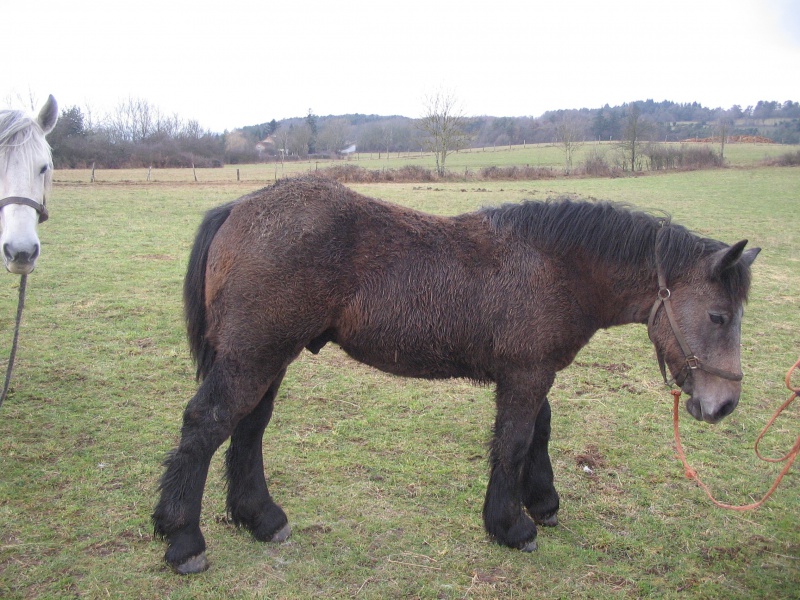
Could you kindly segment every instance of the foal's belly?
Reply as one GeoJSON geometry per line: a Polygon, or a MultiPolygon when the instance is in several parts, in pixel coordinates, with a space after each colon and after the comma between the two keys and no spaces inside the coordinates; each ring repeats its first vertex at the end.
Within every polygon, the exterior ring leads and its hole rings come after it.
{"type": "Polygon", "coordinates": [[[447,348],[434,344],[405,346],[389,341],[374,341],[366,343],[360,340],[340,340],[335,340],[347,354],[356,360],[385,372],[399,376],[431,379],[464,378],[483,380],[492,379],[487,372],[473,361],[467,350],[452,346],[447,348]]]}

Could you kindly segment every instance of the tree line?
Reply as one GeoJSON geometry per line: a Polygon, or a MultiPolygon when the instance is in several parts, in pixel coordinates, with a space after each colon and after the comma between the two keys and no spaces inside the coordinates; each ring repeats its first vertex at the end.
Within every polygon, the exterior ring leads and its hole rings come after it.
{"type": "MultiPolygon", "coordinates": [[[[727,135],[761,135],[781,143],[800,144],[800,102],[759,101],[755,106],[712,109],[697,103],[656,102],[649,100],[599,108],[549,111],[540,116],[503,117],[485,116],[468,117],[458,110],[453,96],[435,96],[427,99],[421,118],[356,114],[333,116],[318,116],[310,108],[304,117],[268,121],[220,133],[202,128],[198,122],[167,114],[143,99],[131,98],[121,102],[112,113],[100,119],[76,106],[63,108],[56,128],[49,137],[56,166],[60,168],[183,167],[207,167],[263,161],[304,159],[310,156],[333,157],[347,150],[369,153],[435,151],[438,159],[444,133],[448,136],[439,167],[443,170],[447,152],[467,147],[500,147],[508,145],[551,143],[564,145],[568,171],[570,145],[591,140],[623,142],[630,138],[631,114],[636,113],[637,140],[670,141],[717,136],[722,131],[727,135]]],[[[630,164],[636,165],[636,146],[630,145],[630,164]]]]}
{"type": "Polygon", "coordinates": [[[221,166],[224,160],[225,136],[203,129],[196,120],[185,121],[175,114],[167,115],[145,100],[130,98],[119,104],[114,112],[97,121],[89,110],[85,112],[77,106],[63,108],[55,128],[48,137],[53,153],[54,164],[58,168],[86,168],[94,165],[104,168],[115,168],[149,166],[158,167],[221,166]]]}

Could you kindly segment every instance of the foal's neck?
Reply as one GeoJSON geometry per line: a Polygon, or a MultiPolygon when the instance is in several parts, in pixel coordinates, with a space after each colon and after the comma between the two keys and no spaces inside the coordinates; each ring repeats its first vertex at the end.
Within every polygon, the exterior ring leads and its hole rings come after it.
{"type": "Polygon", "coordinates": [[[654,269],[643,266],[632,265],[624,267],[617,265],[606,265],[595,270],[594,284],[599,295],[596,299],[600,307],[599,314],[602,315],[603,328],[634,323],[646,323],[651,309],[658,293],[657,276],[654,269]]]}

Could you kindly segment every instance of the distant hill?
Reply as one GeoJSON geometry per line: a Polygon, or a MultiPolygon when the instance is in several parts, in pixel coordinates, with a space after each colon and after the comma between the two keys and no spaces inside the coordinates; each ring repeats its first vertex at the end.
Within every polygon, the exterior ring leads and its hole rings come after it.
{"type": "MultiPolygon", "coordinates": [[[[800,144],[800,102],[759,101],[755,106],[742,107],[737,105],[727,109],[705,107],[697,102],[689,103],[646,100],[634,102],[644,118],[653,125],[652,136],[655,141],[679,141],[692,138],[710,138],[716,134],[716,127],[721,118],[730,119],[729,135],[763,137],[779,143],[800,144]]],[[[625,115],[630,105],[550,111],[538,117],[523,116],[517,117],[476,116],[466,118],[472,147],[486,147],[532,143],[553,143],[556,139],[556,125],[565,118],[574,122],[586,140],[617,140],[621,138],[625,115]]],[[[420,149],[412,119],[407,117],[354,114],[320,116],[313,115],[318,136],[324,137],[323,132],[334,122],[339,129],[346,129],[346,143],[341,148],[355,144],[360,152],[411,151],[420,149]]],[[[272,126],[285,131],[303,127],[310,117],[299,117],[272,122],[272,126]]],[[[241,128],[254,139],[271,134],[268,123],[241,128]]],[[[324,145],[316,151],[325,152],[335,150],[324,145]]]]}

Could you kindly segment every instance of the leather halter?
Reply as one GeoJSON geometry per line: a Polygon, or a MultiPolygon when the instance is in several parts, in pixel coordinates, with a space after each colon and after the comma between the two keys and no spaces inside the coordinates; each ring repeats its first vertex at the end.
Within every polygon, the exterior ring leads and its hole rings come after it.
{"type": "Polygon", "coordinates": [[[39,214],[39,224],[44,222],[50,217],[44,200],[40,203],[32,199],[25,197],[11,196],[0,200],[0,210],[6,206],[12,204],[18,204],[32,207],[39,214]]]}
{"type": "Polygon", "coordinates": [[[698,369],[727,380],[740,381],[744,378],[742,373],[733,373],[703,363],[691,350],[685,337],[679,327],[675,318],[671,303],[671,292],[668,288],[660,265],[657,265],[657,272],[659,289],[657,298],[651,310],[648,322],[648,335],[656,350],[657,357],[665,384],[670,387],[674,382],[680,387],[686,379],[690,371],[698,369]],[[684,362],[680,372],[670,380],[668,380],[665,359],[654,338],[653,329],[657,312],[663,305],[673,333],[678,342],[684,356],[684,362]],[[678,378],[684,376],[678,385],[678,378]]]}

